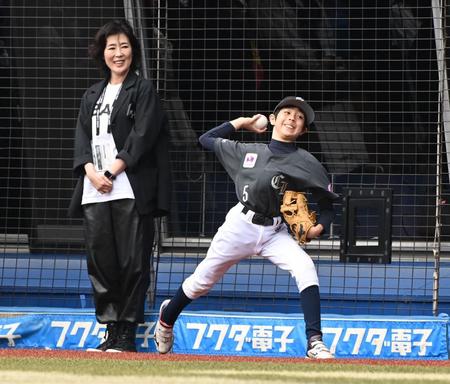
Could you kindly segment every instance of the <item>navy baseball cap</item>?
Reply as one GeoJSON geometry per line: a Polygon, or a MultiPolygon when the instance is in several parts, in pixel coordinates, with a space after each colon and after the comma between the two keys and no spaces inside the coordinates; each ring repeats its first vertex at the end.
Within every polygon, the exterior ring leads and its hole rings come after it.
{"type": "Polygon", "coordinates": [[[276,114],[281,108],[288,107],[296,107],[300,109],[305,115],[306,125],[310,125],[314,121],[315,115],[314,111],[303,98],[296,96],[289,96],[284,98],[279,102],[275,108],[273,113],[276,114]]]}

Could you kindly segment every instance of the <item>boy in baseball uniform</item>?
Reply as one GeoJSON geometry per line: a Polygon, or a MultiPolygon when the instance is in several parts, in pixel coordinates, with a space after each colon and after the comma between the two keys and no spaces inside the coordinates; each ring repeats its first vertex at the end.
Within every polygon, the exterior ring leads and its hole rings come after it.
{"type": "Polygon", "coordinates": [[[238,203],[227,213],[225,221],[214,236],[205,258],[182,284],[173,298],[162,302],[154,337],[157,349],[161,353],[168,353],[174,344],[173,326],[180,313],[191,301],[206,294],[231,266],[253,255],[258,255],[269,260],[278,267],[289,272],[296,282],[300,295],[304,316],[307,341],[307,357],[314,359],[328,359],[334,357],[322,340],[319,283],[315,266],[311,258],[290,234],[280,215],[280,205],[285,190],[310,191],[318,206],[319,215],[317,223],[307,233],[307,239],[317,238],[327,232],[334,217],[333,201],[338,197],[332,190],[328,173],[316,158],[304,149],[297,148],[295,141],[305,133],[314,119],[314,111],[302,97],[289,96],[280,101],[269,118],[273,130],[270,144],[244,143],[228,139],[234,132],[243,129],[261,134],[268,129],[257,122],[261,116],[241,117],[215,127],[201,136],[199,140],[204,149],[213,151],[235,184],[238,203]]]}

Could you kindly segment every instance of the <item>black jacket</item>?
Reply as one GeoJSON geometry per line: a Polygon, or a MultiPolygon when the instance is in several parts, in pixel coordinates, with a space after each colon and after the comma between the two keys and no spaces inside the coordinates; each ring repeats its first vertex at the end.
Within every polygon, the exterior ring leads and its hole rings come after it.
{"type": "MultiPolygon", "coordinates": [[[[115,102],[110,121],[111,132],[114,138],[118,152],[117,157],[123,159],[127,166],[126,172],[135,196],[137,209],[141,215],[150,214],[156,216],[164,216],[168,214],[170,205],[171,185],[169,158],[169,134],[167,117],[161,106],[159,98],[150,80],[146,80],[130,71],[124,82],[119,95],[115,102]]],[[[69,215],[73,217],[80,216],[81,210],[81,198],[85,173],[84,165],[89,162],[93,162],[91,147],[92,129],[91,125],[94,106],[104,88],[107,84],[107,80],[103,80],[88,88],[82,98],[76,128],[73,170],[78,179],[69,209],[69,215]]]]}

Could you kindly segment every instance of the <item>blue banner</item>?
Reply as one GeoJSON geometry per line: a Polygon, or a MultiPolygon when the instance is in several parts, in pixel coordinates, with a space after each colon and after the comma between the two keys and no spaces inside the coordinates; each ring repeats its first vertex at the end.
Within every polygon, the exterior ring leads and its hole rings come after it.
{"type": "MultiPolygon", "coordinates": [[[[185,314],[180,319],[175,330],[176,337],[174,350],[184,353],[257,356],[300,357],[306,354],[306,342],[303,317],[297,316],[269,314],[265,316],[212,314],[205,316],[185,314]]],[[[324,336],[324,341],[336,357],[415,359],[448,359],[447,334],[448,318],[445,314],[439,317],[391,318],[378,317],[326,316],[322,317],[322,329],[324,336]]]]}
{"type": "MultiPolygon", "coordinates": [[[[299,315],[261,314],[209,312],[184,312],[174,326],[175,338],[173,353],[217,355],[260,356],[275,357],[304,357],[306,350],[306,343],[303,317],[299,315]]],[[[323,315],[322,322],[324,340],[336,357],[347,358],[438,359],[448,359],[448,345],[447,330],[449,323],[447,315],[443,314],[438,317],[401,317],[389,318],[381,316],[337,316],[323,315]]],[[[102,340],[105,330],[105,325],[98,324],[92,312],[63,314],[51,313],[37,313],[0,318],[0,348],[32,348],[82,350],[97,346],[102,340]]],[[[145,323],[139,325],[137,331],[137,347],[139,352],[156,352],[153,340],[153,334],[157,313],[147,314],[145,323]]]]}

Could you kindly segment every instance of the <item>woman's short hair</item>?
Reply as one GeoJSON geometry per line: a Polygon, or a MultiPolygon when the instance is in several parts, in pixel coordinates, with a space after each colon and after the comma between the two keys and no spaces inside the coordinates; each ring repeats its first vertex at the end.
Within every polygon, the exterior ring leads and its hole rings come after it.
{"type": "Polygon", "coordinates": [[[93,43],[89,47],[89,55],[97,64],[102,73],[108,78],[110,75],[110,69],[106,64],[104,58],[104,52],[106,45],[107,38],[112,35],[123,34],[127,36],[130,42],[132,50],[132,60],[130,70],[134,71],[139,68],[140,64],[141,56],[140,44],[133,31],[132,27],[127,20],[122,19],[120,20],[114,20],[107,23],[100,28],[95,35],[93,43]]]}

